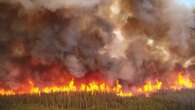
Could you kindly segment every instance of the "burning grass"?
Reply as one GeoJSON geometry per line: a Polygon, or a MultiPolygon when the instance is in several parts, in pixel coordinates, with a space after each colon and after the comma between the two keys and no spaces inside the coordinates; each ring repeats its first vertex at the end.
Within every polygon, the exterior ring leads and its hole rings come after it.
{"type": "Polygon", "coordinates": [[[115,81],[112,85],[109,81],[101,80],[99,81],[95,80],[91,80],[88,82],[79,82],[79,80],[73,79],[65,83],[66,79],[64,79],[61,85],[56,84],[54,83],[48,86],[46,86],[40,87],[35,84],[34,80],[30,80],[30,79],[24,84],[14,89],[6,89],[0,88],[0,96],[21,95],[27,94],[31,94],[31,95],[35,94],[39,95],[44,93],[48,94],[55,93],[67,93],[82,92],[89,93],[93,95],[95,93],[111,93],[121,97],[130,97],[139,95],[143,95],[148,96],[153,93],[155,93],[161,90],[171,90],[175,91],[176,90],[187,89],[191,89],[195,88],[195,86],[194,82],[189,75],[190,74],[184,74],[180,72],[179,72],[174,80],[168,82],[171,84],[167,84],[167,83],[157,79],[146,80],[144,84],[140,86],[130,86],[124,87],[124,85],[120,84],[119,81],[115,81]]]}
{"type": "Polygon", "coordinates": [[[194,68],[195,55],[194,30],[195,24],[194,20],[195,16],[194,10],[184,5],[180,5],[179,0],[166,1],[162,0],[108,0],[108,3],[103,0],[91,0],[92,2],[80,0],[59,0],[55,1],[49,0],[0,0],[0,18],[0,101],[0,109],[3,110],[97,110],[163,110],[195,110],[194,104],[195,95],[193,89],[195,89],[195,66],[194,68]]]}
{"type": "Polygon", "coordinates": [[[120,97],[113,94],[108,94],[98,93],[91,95],[93,94],[83,93],[68,93],[70,94],[64,93],[48,94],[32,95],[28,95],[6,96],[1,96],[0,99],[0,110],[128,110],[181,110],[194,110],[195,108],[195,91],[193,90],[183,90],[181,91],[176,92],[168,91],[162,91],[155,94],[150,97],[141,96],[129,97],[120,97]]]}

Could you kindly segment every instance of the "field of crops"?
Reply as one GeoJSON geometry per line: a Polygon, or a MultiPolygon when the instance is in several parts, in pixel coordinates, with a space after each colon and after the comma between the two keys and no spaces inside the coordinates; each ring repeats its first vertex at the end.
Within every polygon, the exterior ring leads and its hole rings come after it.
{"type": "Polygon", "coordinates": [[[182,90],[184,91],[176,92],[161,92],[157,94],[155,94],[149,97],[142,96],[130,97],[119,97],[112,94],[98,94],[77,93],[72,93],[68,94],[64,93],[52,94],[30,95],[14,96],[1,96],[0,99],[0,110],[195,110],[195,91],[189,90],[182,90]]]}

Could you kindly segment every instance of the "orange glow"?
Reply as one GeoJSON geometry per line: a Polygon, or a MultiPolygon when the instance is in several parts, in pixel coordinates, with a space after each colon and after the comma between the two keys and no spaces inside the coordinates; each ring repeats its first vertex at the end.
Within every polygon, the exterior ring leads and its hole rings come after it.
{"type": "Polygon", "coordinates": [[[168,86],[161,81],[157,80],[149,80],[142,86],[140,86],[134,87],[134,91],[130,86],[126,91],[123,87],[117,80],[114,85],[111,84],[105,81],[101,81],[101,83],[97,81],[91,81],[88,83],[79,83],[75,80],[73,79],[69,81],[66,84],[62,85],[56,85],[41,87],[36,86],[34,81],[32,80],[28,80],[26,84],[22,86],[17,89],[9,90],[4,89],[0,89],[0,95],[5,95],[7,96],[12,95],[31,94],[36,94],[47,93],[45,94],[54,93],[61,93],[61,92],[65,93],[80,92],[84,92],[93,94],[98,93],[110,93],[114,94],[118,96],[125,97],[129,97],[137,95],[143,95],[148,96],[152,93],[158,92],[159,91],[163,89],[174,90],[180,90],[184,88],[191,89],[195,88],[194,87],[194,85],[192,81],[191,80],[189,75],[184,75],[181,73],[179,73],[176,78],[171,85],[168,85],[168,86]]]}
{"type": "Polygon", "coordinates": [[[173,87],[172,85],[172,89],[176,90],[180,90],[184,88],[191,89],[195,88],[194,87],[194,85],[192,81],[193,80],[191,80],[189,75],[184,75],[181,73],[179,73],[177,77],[177,80],[175,81],[173,87]]]}

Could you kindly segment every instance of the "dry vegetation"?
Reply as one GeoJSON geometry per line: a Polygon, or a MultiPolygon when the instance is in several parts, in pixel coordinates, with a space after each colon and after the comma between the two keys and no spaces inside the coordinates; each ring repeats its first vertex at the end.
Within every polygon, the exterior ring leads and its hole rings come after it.
{"type": "Polygon", "coordinates": [[[112,94],[95,94],[93,95],[85,93],[76,93],[66,94],[64,93],[52,94],[46,95],[48,94],[42,94],[39,96],[35,95],[11,96],[6,96],[0,97],[0,110],[195,110],[195,92],[190,90],[182,90],[184,91],[176,92],[161,92],[150,97],[144,97],[142,96],[127,98],[118,97],[112,94]]]}

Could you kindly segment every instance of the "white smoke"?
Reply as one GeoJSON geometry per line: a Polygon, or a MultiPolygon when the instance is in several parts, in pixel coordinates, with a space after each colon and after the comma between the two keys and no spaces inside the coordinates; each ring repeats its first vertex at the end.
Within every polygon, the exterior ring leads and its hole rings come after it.
{"type": "MultiPolygon", "coordinates": [[[[188,6],[183,3],[182,4],[182,0],[168,0],[164,1],[164,6],[162,12],[162,16],[163,20],[167,23],[169,27],[168,36],[170,37],[171,43],[174,46],[180,49],[182,52],[183,53],[187,54],[189,50],[190,44],[189,46],[189,41],[191,37],[191,31],[195,24],[195,15],[193,11],[193,8],[188,6]]],[[[188,0],[184,1],[187,2],[188,0]]]]}
{"type": "Polygon", "coordinates": [[[91,8],[96,6],[102,3],[105,0],[16,0],[20,3],[27,9],[29,9],[41,7],[51,10],[55,10],[54,11],[58,9],[73,7],[87,8],[91,8]]]}
{"type": "Polygon", "coordinates": [[[73,56],[67,56],[66,61],[65,59],[65,64],[70,72],[72,74],[76,77],[83,77],[87,71],[86,70],[78,59],[79,58],[75,58],[77,57],[75,56],[71,55],[73,56]]]}
{"type": "Polygon", "coordinates": [[[120,34],[118,41],[116,38],[117,44],[115,41],[111,47],[111,57],[119,58],[120,62],[117,67],[115,64],[111,70],[113,73],[113,70],[118,73],[118,78],[130,81],[134,81],[138,77],[142,78],[147,74],[153,74],[148,72],[148,70],[145,64],[149,65],[154,64],[156,68],[148,68],[150,69],[154,69],[158,68],[156,72],[160,71],[165,68],[168,70],[174,69],[173,63],[181,62],[179,61],[186,58],[179,58],[179,54],[178,57],[176,52],[174,56],[171,52],[170,48],[176,48],[179,53],[184,56],[189,56],[191,48],[189,42],[193,36],[191,34],[192,29],[195,24],[195,18],[193,8],[181,3],[179,0],[163,0],[159,1],[155,0],[134,0],[135,5],[133,6],[135,18],[138,18],[143,24],[141,25],[146,26],[146,29],[152,30],[153,33],[151,34],[156,36],[152,36],[158,44],[154,45],[152,50],[146,48],[147,46],[147,36],[150,36],[150,34],[143,35],[143,33],[139,33],[136,37],[133,31],[122,37],[124,41],[121,41],[120,34]],[[153,62],[157,62],[161,63],[160,66],[153,62]],[[162,45],[164,41],[168,43],[166,45],[162,45]],[[162,32],[159,31],[161,28],[164,29],[162,32]],[[167,66],[164,65],[170,65],[170,68],[167,66]],[[137,38],[137,40],[131,40],[137,38]],[[124,56],[127,58],[124,60],[124,56]]]}

